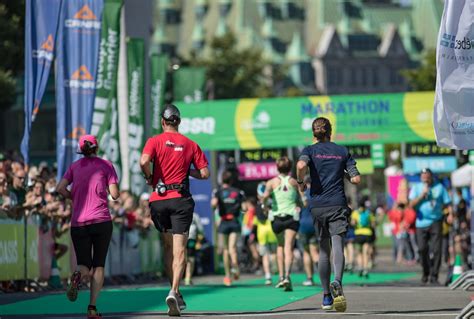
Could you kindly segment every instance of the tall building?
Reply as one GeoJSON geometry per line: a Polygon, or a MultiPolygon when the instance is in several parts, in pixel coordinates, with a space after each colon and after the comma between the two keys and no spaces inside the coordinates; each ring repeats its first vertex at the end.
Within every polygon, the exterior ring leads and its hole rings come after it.
{"type": "Polygon", "coordinates": [[[403,91],[409,88],[400,74],[401,70],[417,66],[425,49],[434,49],[443,7],[443,0],[166,0],[155,0],[154,32],[151,47],[152,51],[189,58],[192,51],[201,56],[209,55],[209,45],[213,37],[223,35],[230,30],[237,35],[239,48],[260,47],[265,57],[275,65],[287,65],[289,70],[289,85],[298,87],[308,94],[325,94],[391,92],[403,91]]]}

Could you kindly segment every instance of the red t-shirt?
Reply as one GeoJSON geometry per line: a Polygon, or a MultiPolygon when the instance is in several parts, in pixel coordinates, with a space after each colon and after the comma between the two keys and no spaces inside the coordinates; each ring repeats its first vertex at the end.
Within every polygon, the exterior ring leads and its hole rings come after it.
{"type": "Polygon", "coordinates": [[[392,235],[396,235],[400,233],[401,231],[401,225],[403,218],[403,211],[402,211],[398,209],[393,209],[388,212],[388,215],[389,219],[392,223],[392,235]]]}
{"type": "Polygon", "coordinates": [[[407,228],[408,229],[406,229],[408,233],[413,234],[416,232],[416,225],[415,227],[416,219],[416,213],[413,209],[409,208],[406,208],[404,211],[403,221],[407,228]]]}
{"type": "MultiPolygon", "coordinates": [[[[178,132],[165,132],[148,139],[144,148],[143,154],[148,154],[154,162],[153,179],[153,185],[156,185],[160,179],[164,184],[180,184],[188,178],[188,172],[192,163],[195,169],[199,170],[208,166],[208,162],[204,154],[198,145],[193,141],[178,132]]],[[[151,202],[155,201],[182,197],[178,190],[169,190],[164,194],[159,196],[156,192],[152,192],[149,201],[151,202]]]]}

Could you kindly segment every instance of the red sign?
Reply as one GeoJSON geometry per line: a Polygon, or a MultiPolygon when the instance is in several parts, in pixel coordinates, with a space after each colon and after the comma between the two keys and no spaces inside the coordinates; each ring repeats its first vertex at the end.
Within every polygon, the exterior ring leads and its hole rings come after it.
{"type": "Polygon", "coordinates": [[[239,175],[240,180],[264,180],[272,178],[278,175],[278,171],[275,163],[254,163],[246,162],[238,165],[239,175]]]}

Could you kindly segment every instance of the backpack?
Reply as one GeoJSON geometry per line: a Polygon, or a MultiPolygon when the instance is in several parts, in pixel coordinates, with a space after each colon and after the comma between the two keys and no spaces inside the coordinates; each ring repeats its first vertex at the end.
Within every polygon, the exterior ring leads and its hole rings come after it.
{"type": "Polygon", "coordinates": [[[370,212],[367,210],[365,210],[359,213],[359,224],[361,228],[365,228],[370,227],[370,212]]]}

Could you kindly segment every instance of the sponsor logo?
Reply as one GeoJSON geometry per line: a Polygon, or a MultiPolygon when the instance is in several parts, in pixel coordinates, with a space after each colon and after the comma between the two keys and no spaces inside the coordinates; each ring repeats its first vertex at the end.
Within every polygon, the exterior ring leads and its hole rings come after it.
{"type": "Polygon", "coordinates": [[[470,122],[466,121],[455,121],[451,122],[451,127],[453,131],[454,134],[458,134],[462,135],[466,134],[474,134],[474,121],[470,122]]]}
{"type": "Polygon", "coordinates": [[[72,19],[65,19],[65,25],[67,28],[100,30],[101,26],[101,22],[97,18],[93,11],[92,11],[88,5],[84,5],[73,17],[72,19]]]}
{"type": "Polygon", "coordinates": [[[62,146],[69,147],[73,147],[77,146],[78,141],[81,136],[87,134],[86,130],[81,126],[77,126],[73,128],[69,134],[67,134],[66,138],[63,138],[62,142],[62,146]]]}
{"type": "Polygon", "coordinates": [[[215,118],[211,117],[200,118],[199,116],[194,118],[182,118],[180,126],[180,132],[183,134],[202,134],[215,135],[215,127],[216,125],[215,118]]]}
{"type": "Polygon", "coordinates": [[[4,240],[0,241],[0,264],[15,264],[19,261],[18,250],[18,244],[17,240],[4,240]]]}
{"type": "Polygon", "coordinates": [[[166,146],[172,148],[174,148],[174,151],[178,151],[182,152],[184,150],[184,146],[182,145],[176,145],[174,142],[167,140],[165,143],[166,146]]]}
{"type": "Polygon", "coordinates": [[[271,118],[269,113],[265,111],[260,111],[253,119],[249,120],[243,120],[240,124],[241,128],[244,130],[265,129],[269,128],[271,122],[271,118]]]}
{"type": "Polygon", "coordinates": [[[32,57],[37,59],[41,59],[49,61],[52,61],[54,57],[53,53],[54,49],[54,42],[53,38],[51,34],[49,34],[46,40],[43,42],[38,50],[32,50],[32,57]]]}
{"type": "Polygon", "coordinates": [[[469,50],[474,49],[474,40],[468,39],[470,38],[465,37],[461,39],[456,39],[456,36],[450,34],[444,33],[440,42],[440,45],[445,47],[454,49],[459,50],[469,50]]]}
{"type": "Polygon", "coordinates": [[[34,121],[39,111],[39,101],[37,100],[35,100],[34,105],[34,107],[32,111],[32,121],[34,121]]]}
{"type": "Polygon", "coordinates": [[[70,80],[65,80],[63,84],[67,87],[79,89],[94,89],[95,87],[95,83],[93,78],[87,67],[84,65],[82,65],[74,72],[73,73],[70,80]]]}

